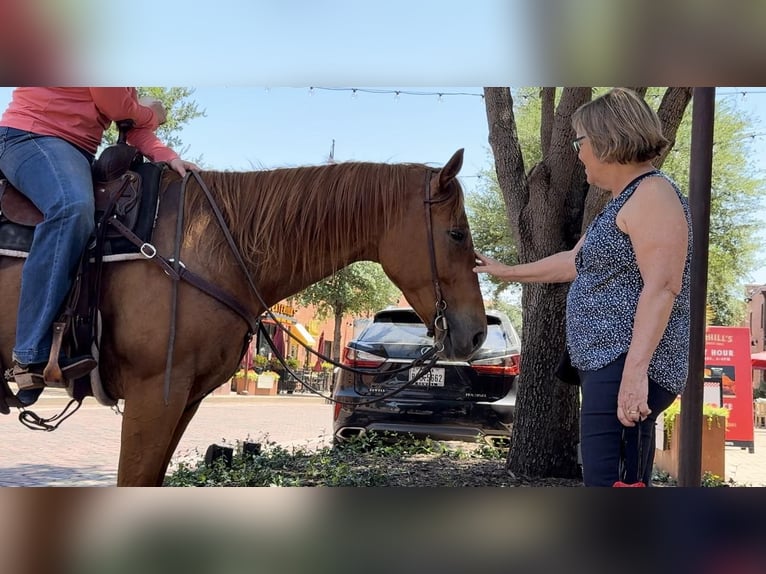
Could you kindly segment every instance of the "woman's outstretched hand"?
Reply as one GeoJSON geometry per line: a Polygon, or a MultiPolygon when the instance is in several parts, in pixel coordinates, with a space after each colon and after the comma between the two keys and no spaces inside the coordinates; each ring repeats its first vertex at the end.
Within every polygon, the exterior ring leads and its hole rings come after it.
{"type": "Polygon", "coordinates": [[[476,251],[475,252],[476,265],[472,270],[476,273],[488,273],[494,276],[499,271],[499,267],[504,267],[504,265],[495,260],[476,251]]]}

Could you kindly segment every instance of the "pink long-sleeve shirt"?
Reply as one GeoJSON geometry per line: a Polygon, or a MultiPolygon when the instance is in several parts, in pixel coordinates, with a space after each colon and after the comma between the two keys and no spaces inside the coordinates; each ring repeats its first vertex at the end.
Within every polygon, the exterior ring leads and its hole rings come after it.
{"type": "Polygon", "coordinates": [[[6,126],[38,134],[60,137],[94,155],[102,141],[103,134],[113,121],[132,119],[136,126],[129,131],[127,141],[153,161],[170,161],[179,157],[173,150],[162,143],[153,132],[158,127],[158,119],[152,109],[139,104],[135,88],[126,87],[19,87],[14,90],[11,102],[0,120],[0,126],[6,126]]]}

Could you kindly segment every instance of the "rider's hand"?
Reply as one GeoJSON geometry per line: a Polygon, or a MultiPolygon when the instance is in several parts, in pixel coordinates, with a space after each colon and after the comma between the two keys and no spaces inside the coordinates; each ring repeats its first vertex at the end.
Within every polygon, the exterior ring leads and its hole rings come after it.
{"type": "Polygon", "coordinates": [[[200,171],[200,169],[196,164],[177,158],[168,162],[171,168],[182,176],[186,176],[187,170],[200,171]]]}
{"type": "Polygon", "coordinates": [[[155,114],[158,119],[158,125],[164,124],[167,120],[167,113],[161,101],[157,99],[146,96],[139,99],[139,103],[144,106],[150,108],[155,114]]]}

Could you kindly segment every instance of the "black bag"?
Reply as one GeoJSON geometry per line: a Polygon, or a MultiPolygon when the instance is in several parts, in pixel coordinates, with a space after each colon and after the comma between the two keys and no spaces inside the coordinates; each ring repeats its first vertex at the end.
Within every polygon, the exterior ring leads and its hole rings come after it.
{"type": "Polygon", "coordinates": [[[632,483],[628,483],[626,477],[626,454],[625,450],[626,444],[625,430],[623,428],[621,439],[621,447],[619,468],[618,473],[619,477],[612,487],[644,487],[648,486],[642,481],[643,473],[643,454],[641,432],[641,421],[638,421],[636,426],[638,453],[638,478],[636,482],[632,483]]]}
{"type": "Polygon", "coordinates": [[[573,385],[580,385],[579,371],[571,364],[571,360],[568,349],[565,349],[554,371],[554,375],[563,383],[573,385]]]}

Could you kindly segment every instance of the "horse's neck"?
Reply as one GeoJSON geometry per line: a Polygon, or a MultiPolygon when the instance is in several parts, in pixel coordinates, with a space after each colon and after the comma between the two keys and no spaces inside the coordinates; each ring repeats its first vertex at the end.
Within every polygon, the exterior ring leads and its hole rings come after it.
{"type": "MultiPolygon", "coordinates": [[[[298,171],[252,172],[237,183],[239,196],[255,199],[237,222],[246,229],[256,229],[259,235],[252,243],[260,246],[267,255],[245,254],[250,266],[254,282],[268,302],[275,302],[290,296],[331,275],[336,271],[358,260],[377,260],[379,237],[384,228],[379,211],[384,207],[398,202],[378,199],[381,193],[379,177],[368,177],[365,164],[348,167],[342,166],[321,166],[298,171]],[[286,190],[279,191],[279,186],[292,186],[286,190]],[[339,215],[343,209],[346,213],[345,218],[339,215]],[[295,193],[297,189],[306,194],[295,193]],[[278,254],[272,258],[268,253],[278,254]]],[[[219,174],[215,177],[240,177],[219,174]]],[[[208,254],[213,260],[217,256],[212,252],[208,254]]]]}

